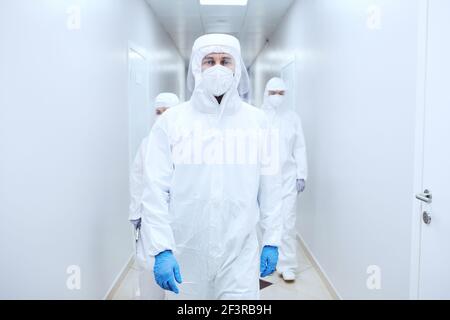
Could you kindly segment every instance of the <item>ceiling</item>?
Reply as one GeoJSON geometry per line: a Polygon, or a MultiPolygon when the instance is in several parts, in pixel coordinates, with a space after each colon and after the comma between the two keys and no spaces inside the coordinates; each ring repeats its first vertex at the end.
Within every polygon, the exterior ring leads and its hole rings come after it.
{"type": "Polygon", "coordinates": [[[249,0],[247,6],[201,6],[199,0],[147,0],[162,24],[175,42],[184,58],[188,61],[190,57],[192,46],[196,38],[204,34],[213,33],[226,33],[231,34],[239,38],[241,42],[243,56],[247,66],[251,64],[265,45],[266,41],[279,24],[294,0],[249,0]]]}

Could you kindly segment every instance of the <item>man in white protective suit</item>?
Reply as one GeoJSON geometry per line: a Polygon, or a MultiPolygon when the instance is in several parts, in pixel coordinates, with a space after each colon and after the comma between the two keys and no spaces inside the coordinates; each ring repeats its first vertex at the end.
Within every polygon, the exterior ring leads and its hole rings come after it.
{"type": "MultiPolygon", "coordinates": [[[[151,271],[151,262],[146,256],[145,251],[140,233],[142,213],[142,199],[144,184],[144,158],[147,150],[148,138],[145,138],[141,144],[132,166],[130,177],[130,193],[131,199],[129,211],[129,220],[132,224],[135,230],[136,252],[136,260],[139,270],[139,294],[134,298],[146,300],[152,300],[160,298],[164,295],[153,281],[149,281],[153,275],[151,271]]],[[[163,92],[155,98],[154,105],[155,114],[158,119],[164,112],[180,103],[179,99],[176,94],[163,92]]]]}
{"type": "Polygon", "coordinates": [[[276,270],[281,234],[281,182],[277,155],[273,155],[278,149],[277,132],[271,132],[264,112],[243,102],[240,96],[248,92],[249,88],[248,74],[241,57],[240,43],[235,37],[223,34],[211,34],[198,38],[193,47],[187,86],[194,91],[191,100],[167,111],[154,126],[149,138],[145,160],[145,184],[141,233],[145,240],[148,255],[155,257],[154,276],[157,284],[166,290],[168,299],[259,299],[259,277],[268,276],[276,270]],[[263,227],[262,251],[260,249],[256,232],[258,223],[263,227]]]}
{"type": "Polygon", "coordinates": [[[271,126],[280,133],[280,149],[279,153],[282,178],[282,216],[283,226],[282,241],[280,247],[279,261],[277,270],[282,276],[285,281],[295,281],[298,266],[296,252],[297,252],[296,227],[296,207],[298,195],[305,190],[307,175],[307,162],[305,140],[300,117],[286,103],[285,97],[287,90],[285,82],[279,78],[272,78],[267,84],[265,91],[263,109],[268,116],[271,126]]]}

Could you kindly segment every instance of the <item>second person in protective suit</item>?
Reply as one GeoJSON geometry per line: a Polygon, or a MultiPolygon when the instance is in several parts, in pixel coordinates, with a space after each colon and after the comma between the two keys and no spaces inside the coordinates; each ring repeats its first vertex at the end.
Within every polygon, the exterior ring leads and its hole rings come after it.
{"type": "Polygon", "coordinates": [[[305,140],[301,120],[295,111],[290,109],[286,102],[287,87],[284,81],[279,78],[272,78],[266,85],[264,101],[262,108],[268,116],[272,127],[278,131],[280,135],[280,149],[279,153],[282,178],[282,210],[283,231],[282,240],[280,248],[280,257],[277,269],[285,281],[294,281],[296,277],[297,265],[297,257],[296,252],[297,248],[296,231],[296,206],[298,195],[305,190],[307,177],[307,162],[305,140]]]}
{"type": "Polygon", "coordinates": [[[191,100],[167,111],[154,126],[149,138],[145,160],[145,187],[143,195],[143,215],[141,232],[145,236],[148,255],[155,256],[154,274],[157,283],[169,293],[169,298],[193,299],[259,299],[259,278],[272,274],[276,268],[281,237],[281,183],[278,165],[272,161],[279,159],[269,151],[279,149],[266,147],[270,143],[269,124],[264,112],[243,102],[240,96],[248,92],[249,80],[246,68],[242,60],[239,41],[230,35],[213,34],[200,37],[194,44],[190,65],[188,85],[193,91],[191,100]],[[262,250],[260,251],[256,232],[259,221],[263,228],[262,250]]]}
{"type": "MultiPolygon", "coordinates": [[[[160,298],[161,294],[156,285],[149,280],[153,277],[150,267],[152,260],[145,252],[146,250],[144,246],[145,240],[140,233],[142,217],[142,199],[144,187],[144,171],[145,155],[147,151],[148,138],[145,138],[141,144],[133,163],[130,176],[130,194],[131,200],[129,210],[129,220],[134,228],[135,234],[136,256],[136,260],[139,270],[139,298],[143,300],[151,300],[160,298]]],[[[154,109],[156,117],[159,118],[164,112],[180,103],[178,96],[173,93],[168,93],[164,92],[159,94],[154,101],[154,109]]]]}

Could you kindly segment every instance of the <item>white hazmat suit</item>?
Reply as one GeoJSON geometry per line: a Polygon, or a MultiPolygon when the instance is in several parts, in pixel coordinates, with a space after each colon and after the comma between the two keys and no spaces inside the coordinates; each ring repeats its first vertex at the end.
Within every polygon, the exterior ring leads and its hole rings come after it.
{"type": "Polygon", "coordinates": [[[273,157],[266,150],[268,126],[267,116],[262,111],[243,102],[239,95],[248,92],[249,86],[248,74],[241,57],[239,40],[229,35],[212,34],[201,37],[194,44],[189,72],[188,87],[194,91],[191,100],[166,112],[154,126],[149,138],[145,163],[145,187],[143,201],[143,218],[141,231],[146,241],[147,254],[155,256],[164,251],[171,250],[179,264],[183,282],[179,287],[181,293],[177,296],[167,291],[169,298],[191,299],[259,299],[259,246],[256,233],[256,226],[260,221],[264,232],[263,245],[279,246],[281,237],[280,209],[281,203],[279,167],[272,162],[273,157]],[[226,91],[220,104],[210,92],[221,88],[203,80],[202,59],[212,53],[228,53],[234,58],[236,66],[231,85],[226,91]],[[267,161],[262,161],[262,154],[266,151],[267,161]],[[255,149],[257,157],[250,156],[255,149]],[[253,134],[264,132],[258,137],[253,134]]]}
{"type": "MultiPolygon", "coordinates": [[[[152,261],[145,253],[144,244],[139,228],[142,216],[142,198],[144,186],[144,167],[145,155],[147,151],[148,138],[145,138],[141,144],[132,166],[130,176],[130,193],[131,199],[129,211],[129,220],[134,224],[136,235],[136,260],[139,271],[139,291],[136,293],[135,298],[145,300],[152,300],[160,298],[164,296],[162,290],[152,281],[153,275],[151,271],[152,261]]],[[[172,108],[180,103],[179,98],[174,93],[161,93],[155,98],[154,107],[155,109],[163,107],[166,108],[172,108]]]]}
{"type": "MultiPolygon", "coordinates": [[[[142,218],[142,197],[144,185],[143,179],[144,169],[144,157],[147,151],[148,137],[143,140],[140,146],[137,154],[133,163],[130,178],[130,188],[131,200],[129,212],[129,221],[135,221],[142,218]]],[[[159,94],[155,99],[154,106],[155,109],[163,107],[168,108],[168,109],[180,104],[179,98],[174,93],[168,93],[164,92],[159,94]]]]}
{"type": "Polygon", "coordinates": [[[273,128],[279,130],[280,136],[280,161],[282,177],[282,214],[283,226],[282,241],[279,251],[279,262],[276,270],[282,274],[289,272],[294,273],[297,271],[296,243],[296,206],[298,194],[298,182],[307,180],[307,162],[305,140],[300,117],[284,103],[284,97],[280,95],[269,95],[269,91],[287,91],[286,85],[282,79],[278,78],[272,78],[267,84],[265,91],[263,109],[266,113],[273,128]]]}

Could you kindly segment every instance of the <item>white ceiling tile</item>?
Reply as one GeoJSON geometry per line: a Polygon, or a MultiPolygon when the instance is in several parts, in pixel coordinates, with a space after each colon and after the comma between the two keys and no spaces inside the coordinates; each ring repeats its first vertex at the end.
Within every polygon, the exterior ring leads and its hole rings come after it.
{"type": "Polygon", "coordinates": [[[201,6],[198,0],[146,0],[151,7],[184,56],[187,61],[190,57],[191,49],[196,38],[205,33],[214,33],[218,32],[232,34],[239,38],[241,42],[243,55],[247,65],[252,62],[265,45],[266,39],[274,32],[294,0],[249,0],[248,6],[201,6]]]}
{"type": "Polygon", "coordinates": [[[235,33],[240,33],[242,29],[242,25],[244,24],[244,17],[213,17],[209,16],[203,18],[203,26],[207,32],[212,32],[235,33]]]}
{"type": "Polygon", "coordinates": [[[203,25],[201,21],[200,22],[198,18],[190,17],[184,19],[172,22],[166,22],[163,24],[165,27],[170,28],[170,33],[186,34],[190,34],[194,32],[203,32],[203,25]]]}
{"type": "Polygon", "coordinates": [[[267,33],[268,30],[274,30],[279,24],[280,20],[273,17],[262,19],[264,18],[247,18],[241,30],[245,33],[249,33],[247,32],[253,33],[258,32],[267,33]]]}
{"type": "Polygon", "coordinates": [[[247,7],[239,6],[200,6],[200,14],[203,16],[221,16],[225,17],[238,16],[244,17],[246,15],[247,7]]]}
{"type": "Polygon", "coordinates": [[[158,17],[198,17],[200,10],[199,0],[146,0],[147,2],[152,8],[158,17]]]}
{"type": "Polygon", "coordinates": [[[269,18],[273,16],[278,17],[281,15],[283,15],[292,4],[294,0],[275,0],[277,1],[271,0],[250,0],[248,6],[248,17],[262,17],[269,18]]]}

